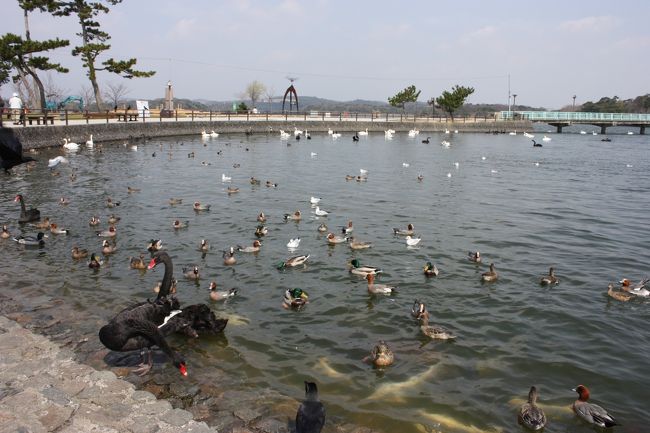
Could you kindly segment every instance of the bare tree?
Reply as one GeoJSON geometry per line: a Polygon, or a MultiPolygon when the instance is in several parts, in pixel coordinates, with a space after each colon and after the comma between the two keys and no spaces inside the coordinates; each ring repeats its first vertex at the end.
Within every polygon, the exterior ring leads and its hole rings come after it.
{"type": "Polygon", "coordinates": [[[70,93],[68,89],[64,89],[57,84],[54,79],[51,73],[48,73],[45,78],[44,83],[43,81],[45,92],[46,98],[51,101],[60,101],[64,99],[66,95],[70,93]]]}
{"type": "Polygon", "coordinates": [[[269,111],[272,111],[272,107],[273,99],[275,96],[275,91],[273,87],[272,86],[265,89],[264,96],[268,102],[269,106],[269,111]]]}
{"type": "Polygon", "coordinates": [[[257,101],[261,98],[264,93],[266,89],[265,85],[256,80],[248,84],[244,92],[245,97],[251,101],[253,107],[255,107],[257,101]]]}
{"type": "Polygon", "coordinates": [[[114,109],[117,109],[118,105],[123,101],[124,97],[130,92],[128,88],[122,83],[109,83],[104,90],[104,96],[114,109]]]}
{"type": "Polygon", "coordinates": [[[79,91],[79,95],[83,99],[85,108],[87,110],[97,110],[97,104],[95,103],[94,92],[93,88],[83,84],[79,91]]]}

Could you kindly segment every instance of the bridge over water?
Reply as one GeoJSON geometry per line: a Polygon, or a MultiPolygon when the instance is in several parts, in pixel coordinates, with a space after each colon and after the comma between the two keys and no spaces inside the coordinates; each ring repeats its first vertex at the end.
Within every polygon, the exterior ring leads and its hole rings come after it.
{"type": "Polygon", "coordinates": [[[533,111],[500,111],[500,117],[504,120],[528,120],[534,122],[542,122],[556,127],[558,133],[562,133],[562,128],[574,124],[587,124],[599,126],[601,129],[601,134],[605,134],[607,127],[616,126],[627,126],[640,128],[639,134],[645,134],[645,130],[646,126],[650,126],[650,114],[632,113],[603,113],[581,112],[555,112],[533,111]]]}

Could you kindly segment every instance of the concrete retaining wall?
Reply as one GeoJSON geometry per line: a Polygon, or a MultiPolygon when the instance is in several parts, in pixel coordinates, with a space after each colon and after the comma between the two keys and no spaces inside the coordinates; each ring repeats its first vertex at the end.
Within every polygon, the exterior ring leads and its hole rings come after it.
{"type": "Polygon", "coordinates": [[[24,150],[62,145],[64,137],[83,145],[92,133],[94,142],[121,141],[143,138],[198,135],[204,130],[222,133],[243,133],[249,131],[255,134],[264,133],[277,133],[281,129],[292,132],[294,127],[312,132],[325,132],[329,129],[343,133],[350,133],[367,129],[371,132],[382,132],[388,129],[392,129],[398,132],[406,132],[414,127],[421,131],[421,136],[429,132],[442,132],[446,129],[464,132],[487,132],[497,130],[501,131],[505,130],[532,131],[532,123],[526,121],[450,122],[397,122],[309,121],[290,122],[280,121],[221,121],[217,122],[201,121],[159,121],[152,119],[147,122],[95,123],[86,124],[21,127],[13,128],[14,133],[23,144],[24,150]]]}

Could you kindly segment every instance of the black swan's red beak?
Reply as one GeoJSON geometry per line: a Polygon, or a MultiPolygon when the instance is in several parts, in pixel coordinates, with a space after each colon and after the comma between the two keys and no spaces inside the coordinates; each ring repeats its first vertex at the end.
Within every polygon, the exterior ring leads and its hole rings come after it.
{"type": "Polygon", "coordinates": [[[179,367],[179,369],[180,373],[184,376],[187,376],[187,369],[185,364],[183,363],[181,363],[179,367]]]}
{"type": "Polygon", "coordinates": [[[147,268],[149,269],[147,270],[149,270],[153,269],[156,265],[157,264],[155,260],[156,259],[151,259],[151,260],[147,268]]]}

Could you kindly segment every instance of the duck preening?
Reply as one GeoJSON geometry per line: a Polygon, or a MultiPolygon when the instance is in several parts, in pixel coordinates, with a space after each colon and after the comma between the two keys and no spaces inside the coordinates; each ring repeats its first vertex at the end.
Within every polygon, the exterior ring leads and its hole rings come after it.
{"type": "Polygon", "coordinates": [[[538,395],[537,388],[533,385],[530,389],[528,397],[528,401],[521,406],[518,416],[518,423],[531,430],[535,431],[543,429],[546,424],[546,417],[543,411],[536,403],[538,395]]]}
{"type": "Polygon", "coordinates": [[[25,205],[23,195],[19,194],[15,196],[14,202],[20,202],[21,208],[21,213],[19,219],[19,223],[25,223],[40,220],[40,211],[35,208],[31,208],[27,210],[25,205]]]}
{"type": "Polygon", "coordinates": [[[173,268],[171,259],[166,252],[157,252],[148,265],[149,270],[161,263],[165,264],[165,271],[158,296],[154,302],[146,301],[131,306],[121,311],[104,326],[99,330],[99,338],[103,345],[111,350],[122,352],[145,349],[148,356],[147,362],[143,361],[134,372],[141,375],[146,374],[153,365],[150,348],[156,346],[169,356],[174,366],[178,368],[182,375],[187,376],[186,363],[182,356],[172,350],[159,328],[165,322],[165,318],[180,307],[179,303],[174,297],[168,298],[172,282],[173,268]]]}
{"type": "Polygon", "coordinates": [[[308,294],[303,290],[299,288],[290,288],[285,291],[283,306],[286,308],[291,308],[298,309],[304,307],[308,302],[308,294]]]}
{"type": "Polygon", "coordinates": [[[300,405],[297,412],[295,421],[296,425],[296,433],[320,433],[325,423],[325,409],[322,402],[319,401],[318,391],[316,383],[305,381],[305,399],[300,405]]]}

